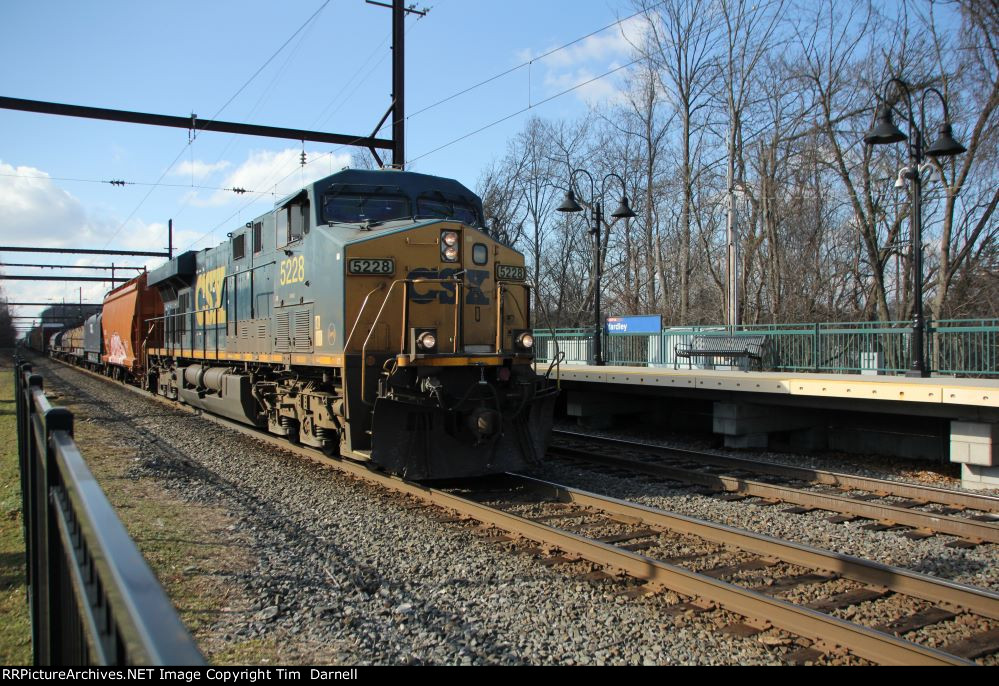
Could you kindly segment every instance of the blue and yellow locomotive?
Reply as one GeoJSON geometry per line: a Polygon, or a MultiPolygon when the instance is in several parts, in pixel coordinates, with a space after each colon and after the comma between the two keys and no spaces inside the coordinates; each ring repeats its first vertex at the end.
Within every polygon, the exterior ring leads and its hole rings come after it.
{"type": "Polygon", "coordinates": [[[409,172],[346,170],[314,183],[278,203],[274,210],[246,224],[215,249],[184,253],[149,274],[148,284],[162,295],[165,316],[150,321],[150,340],[163,341],[148,349],[148,384],[161,394],[329,451],[365,461],[412,479],[463,477],[519,469],[543,456],[556,391],[545,377],[534,373],[530,299],[523,256],[485,233],[481,200],[457,181],[409,172]]]}

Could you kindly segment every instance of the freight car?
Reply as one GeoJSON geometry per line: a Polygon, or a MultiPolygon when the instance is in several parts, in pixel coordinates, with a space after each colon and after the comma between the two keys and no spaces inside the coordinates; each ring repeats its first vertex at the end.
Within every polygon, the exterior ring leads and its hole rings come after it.
{"type": "Polygon", "coordinates": [[[48,352],[50,340],[56,331],[62,328],[60,324],[50,323],[44,323],[31,329],[27,336],[27,344],[29,348],[43,354],[48,352]]]}
{"type": "Polygon", "coordinates": [[[146,354],[146,348],[159,346],[161,329],[153,324],[164,313],[163,302],[158,291],[147,286],[148,273],[143,273],[109,292],[103,301],[100,323],[102,335],[100,357],[105,372],[114,378],[129,382],[148,380],[146,354]]]}
{"type": "Polygon", "coordinates": [[[83,365],[93,370],[97,370],[101,368],[103,363],[102,356],[103,351],[102,312],[93,315],[87,319],[84,325],[84,356],[83,365]]]}
{"type": "Polygon", "coordinates": [[[522,255],[491,238],[485,230],[481,200],[457,181],[408,172],[347,170],[315,182],[277,203],[275,209],[247,223],[216,248],[185,253],[107,295],[103,315],[103,364],[123,378],[134,378],[158,394],[414,479],[463,477],[519,469],[543,457],[556,390],[546,377],[534,373],[530,291],[522,255]]]}

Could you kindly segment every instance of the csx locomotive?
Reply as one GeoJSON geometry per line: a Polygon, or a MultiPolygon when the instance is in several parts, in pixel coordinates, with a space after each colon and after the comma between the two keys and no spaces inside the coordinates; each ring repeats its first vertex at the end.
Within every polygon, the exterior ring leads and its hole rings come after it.
{"type": "Polygon", "coordinates": [[[485,233],[481,200],[457,181],[410,172],[346,170],[309,185],[233,233],[219,247],[182,254],[149,273],[144,287],[160,292],[163,315],[146,317],[131,349],[118,351],[122,359],[141,360],[143,383],[157,393],[334,453],[338,452],[412,479],[463,477],[518,469],[543,457],[556,390],[546,377],[534,373],[529,290],[523,256],[485,233]]]}

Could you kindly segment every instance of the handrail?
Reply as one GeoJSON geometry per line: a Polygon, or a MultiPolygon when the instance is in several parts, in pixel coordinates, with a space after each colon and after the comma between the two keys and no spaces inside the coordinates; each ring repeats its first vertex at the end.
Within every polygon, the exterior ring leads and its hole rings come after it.
{"type": "Polygon", "coordinates": [[[379,282],[378,286],[370,291],[365,297],[359,310],[357,316],[345,341],[343,347],[345,354],[347,351],[348,347],[359,324],[360,319],[368,304],[370,298],[375,292],[384,290],[386,286],[384,282],[379,282]]]}
{"type": "Polygon", "coordinates": [[[496,331],[496,342],[495,349],[497,354],[503,353],[503,342],[504,338],[503,334],[505,310],[505,300],[503,296],[509,285],[522,286],[525,290],[525,300],[527,309],[527,313],[524,317],[525,325],[530,322],[530,316],[531,290],[534,286],[526,282],[516,281],[496,281],[496,308],[497,312],[496,331]]]}
{"type": "MultiPolygon", "coordinates": [[[[765,336],[771,341],[771,348],[764,365],[777,371],[794,372],[893,374],[906,372],[910,365],[909,354],[912,328],[899,326],[894,322],[868,322],[860,323],[827,322],[740,326],[735,335],[742,337],[765,336]]],[[[999,319],[969,319],[931,322],[924,329],[929,368],[936,374],[999,378],[999,319]]],[[[732,336],[720,327],[701,326],[669,327],[658,333],[604,333],[609,361],[614,364],[637,365],[675,365],[674,344],[696,337],[732,336]]],[[[571,347],[572,362],[579,362],[583,343],[593,335],[589,330],[539,330],[535,331],[539,359],[551,359],[555,343],[571,347]]]]}
{"type": "Polygon", "coordinates": [[[34,374],[30,365],[16,359],[15,376],[19,455],[22,480],[22,499],[34,660],[36,665],[89,664],[105,665],[166,664],[203,665],[203,658],[166,595],[90,471],[73,438],[73,415],[68,410],[52,406],[44,393],[42,378],[34,374]]]}
{"type": "MultiPolygon", "coordinates": [[[[463,303],[463,282],[456,279],[439,279],[418,278],[414,279],[398,279],[392,282],[370,328],[361,350],[361,388],[360,399],[366,405],[373,405],[366,398],[367,347],[396,286],[404,283],[403,296],[403,317],[400,353],[405,351],[408,332],[409,304],[409,286],[424,283],[452,284],[456,285],[455,302],[456,309],[460,310],[463,303]]],[[[454,339],[454,352],[457,353],[461,334],[458,324],[458,315],[456,313],[454,339]]],[[[344,352],[346,356],[347,349],[345,344],[344,352]]]]}

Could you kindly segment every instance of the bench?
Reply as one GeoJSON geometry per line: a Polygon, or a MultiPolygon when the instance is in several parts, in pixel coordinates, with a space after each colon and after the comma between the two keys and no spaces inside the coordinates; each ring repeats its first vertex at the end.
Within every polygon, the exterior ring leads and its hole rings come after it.
{"type": "Polygon", "coordinates": [[[761,335],[704,335],[696,336],[688,343],[681,343],[674,346],[675,360],[674,369],[679,367],[679,358],[712,358],[745,359],[756,365],[758,370],[762,370],[763,360],[767,353],[769,337],[761,335]]]}

